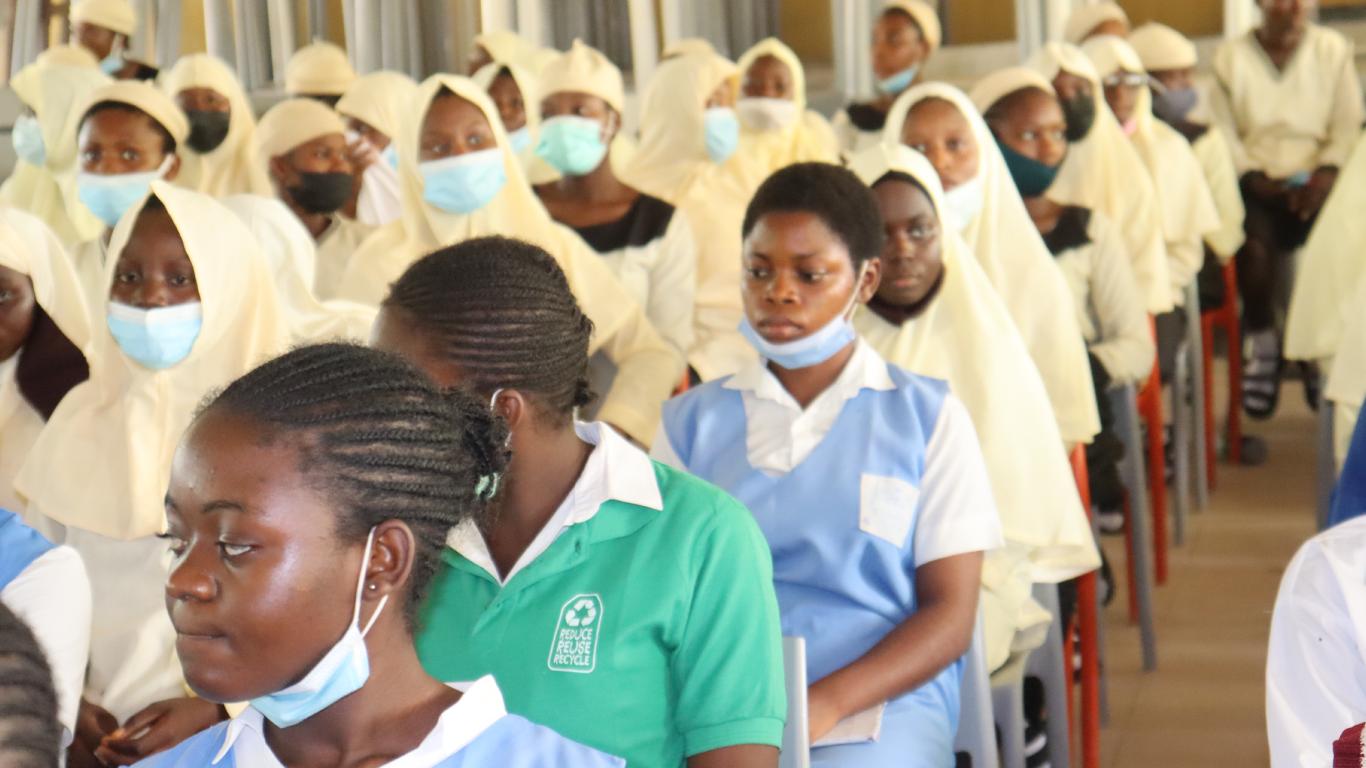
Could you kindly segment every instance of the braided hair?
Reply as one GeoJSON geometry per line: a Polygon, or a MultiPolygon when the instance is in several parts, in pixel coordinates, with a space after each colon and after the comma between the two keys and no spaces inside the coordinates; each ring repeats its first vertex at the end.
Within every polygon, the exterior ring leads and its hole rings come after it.
{"type": "Polygon", "coordinates": [[[0,763],[11,768],[56,768],[61,750],[62,726],[58,719],[58,702],[49,665],[30,628],[8,608],[0,603],[0,763]]]}
{"type": "Polygon", "coordinates": [[[470,239],[438,250],[412,264],[394,285],[383,306],[386,311],[398,310],[411,325],[433,341],[443,357],[459,367],[471,389],[486,395],[502,387],[537,397],[544,407],[538,410],[560,427],[570,422],[576,409],[591,403],[594,397],[588,382],[588,348],[594,325],[579,308],[565,275],[553,257],[535,245],[515,239],[493,236],[470,239]]]}
{"type": "Polygon", "coordinates": [[[478,524],[508,462],[506,423],[483,402],[466,393],[441,393],[425,374],[394,354],[344,342],[300,347],[253,370],[229,385],[200,411],[226,410],[298,439],[301,472],[340,508],[336,531],[341,539],[363,541],[371,529],[388,519],[407,523],[418,541],[405,610],[411,626],[438,566],[448,531],[470,519],[478,524]]]}
{"type": "Polygon", "coordinates": [[[763,216],[772,213],[809,213],[818,217],[845,245],[856,269],[866,261],[880,256],[885,236],[877,201],[868,187],[851,170],[829,163],[809,162],[790,165],[775,172],[763,182],[750,202],[743,221],[742,236],[747,238],[763,216]]]}

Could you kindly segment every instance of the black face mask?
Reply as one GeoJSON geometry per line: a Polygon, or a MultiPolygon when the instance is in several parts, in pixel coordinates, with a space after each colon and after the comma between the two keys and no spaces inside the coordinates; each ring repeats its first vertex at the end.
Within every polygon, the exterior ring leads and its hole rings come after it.
{"type": "Polygon", "coordinates": [[[1070,143],[1075,143],[1085,138],[1093,126],[1095,120],[1096,104],[1094,96],[1088,95],[1077,95],[1069,99],[1059,101],[1064,115],[1066,123],[1065,138],[1070,143]]]}
{"type": "Polygon", "coordinates": [[[301,183],[288,189],[290,196],[295,203],[306,212],[312,214],[331,214],[343,206],[349,198],[352,190],[353,177],[350,173],[336,172],[321,173],[311,172],[300,172],[301,183]]]}
{"type": "Polygon", "coordinates": [[[186,110],[186,115],[191,129],[187,141],[188,146],[199,155],[211,152],[220,146],[227,136],[230,125],[230,113],[225,112],[198,110],[186,110]]]}

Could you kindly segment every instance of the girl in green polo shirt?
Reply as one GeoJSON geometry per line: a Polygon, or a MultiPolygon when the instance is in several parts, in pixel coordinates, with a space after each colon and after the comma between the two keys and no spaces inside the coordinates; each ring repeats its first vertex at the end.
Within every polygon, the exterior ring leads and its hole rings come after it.
{"type": "Polygon", "coordinates": [[[489,522],[453,528],[425,610],[417,643],[421,663],[437,679],[460,682],[493,673],[504,693],[509,711],[641,767],[776,766],[786,708],[779,623],[768,547],[748,512],[729,495],[687,474],[662,466],[604,424],[575,423],[574,412],[591,401],[586,372],[594,334],[553,257],[517,239],[475,238],[436,252],[411,265],[384,301],[375,331],[375,345],[401,354],[427,372],[440,386],[479,393],[510,425],[511,465],[499,478],[489,522]]]}

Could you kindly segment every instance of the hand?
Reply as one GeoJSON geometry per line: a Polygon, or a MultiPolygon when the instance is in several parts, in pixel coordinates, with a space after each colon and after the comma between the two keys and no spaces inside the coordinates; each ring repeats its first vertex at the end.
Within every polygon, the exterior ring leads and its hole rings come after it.
{"type": "Polygon", "coordinates": [[[105,709],[82,698],[79,708],[73,745],[82,745],[87,752],[93,753],[100,745],[105,737],[118,729],[117,719],[105,709]]]}
{"type": "Polygon", "coordinates": [[[808,688],[809,734],[810,742],[814,744],[817,740],[827,735],[844,716],[843,712],[832,696],[822,692],[826,689],[813,685],[808,688]]]}
{"type": "Polygon", "coordinates": [[[131,765],[151,755],[174,747],[186,739],[228,718],[226,710],[222,705],[196,698],[180,698],[154,703],[132,717],[120,728],[107,735],[94,755],[108,765],[126,766],[131,765]]]}
{"type": "Polygon", "coordinates": [[[1252,171],[1245,175],[1244,179],[1255,195],[1265,198],[1274,198],[1287,193],[1286,185],[1269,177],[1265,173],[1258,171],[1252,171]]]}
{"type": "Polygon", "coordinates": [[[1338,172],[1336,168],[1330,167],[1323,167],[1316,170],[1307,184],[1302,188],[1298,207],[1292,207],[1302,221],[1308,221],[1317,215],[1326,201],[1336,181],[1338,172]]]}
{"type": "Polygon", "coordinates": [[[359,177],[372,165],[379,160],[380,153],[369,140],[362,138],[354,144],[348,145],[347,158],[352,166],[353,175],[359,177]]]}

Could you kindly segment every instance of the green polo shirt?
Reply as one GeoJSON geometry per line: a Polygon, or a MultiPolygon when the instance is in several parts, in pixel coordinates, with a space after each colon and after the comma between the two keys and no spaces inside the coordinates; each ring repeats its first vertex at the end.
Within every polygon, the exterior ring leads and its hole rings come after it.
{"type": "Polygon", "coordinates": [[[504,693],[507,709],[575,741],[625,759],[632,768],[680,767],[688,756],[727,746],[752,743],[780,746],[786,711],[780,629],[769,548],[748,511],[725,492],[695,477],[658,464],[639,454],[626,464],[652,468],[663,510],[607,498],[587,520],[568,525],[544,551],[501,586],[486,569],[448,547],[424,611],[416,648],[426,670],[440,681],[468,681],[492,673],[504,693]]]}

